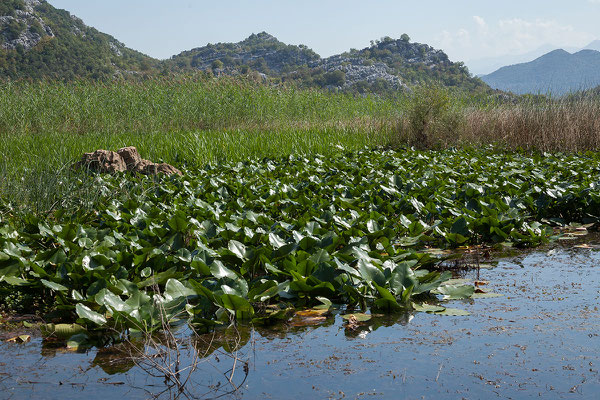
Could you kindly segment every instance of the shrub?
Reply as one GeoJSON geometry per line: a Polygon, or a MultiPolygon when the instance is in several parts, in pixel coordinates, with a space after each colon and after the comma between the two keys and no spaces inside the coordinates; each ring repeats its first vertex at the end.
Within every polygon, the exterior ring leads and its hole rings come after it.
{"type": "Polygon", "coordinates": [[[23,10],[25,6],[24,1],[22,0],[3,0],[0,4],[0,16],[14,16],[15,14],[15,10],[23,10]]]}
{"type": "Polygon", "coordinates": [[[5,31],[5,33],[4,33],[8,40],[12,40],[17,39],[22,32],[27,28],[26,24],[15,19],[12,19],[5,31]]]}
{"type": "Polygon", "coordinates": [[[446,145],[448,141],[454,140],[457,136],[461,123],[462,115],[453,109],[453,103],[448,89],[442,86],[431,84],[417,86],[411,94],[407,111],[409,135],[409,141],[417,148],[424,149],[446,145]]]}
{"type": "Polygon", "coordinates": [[[326,85],[338,86],[342,86],[345,84],[346,80],[346,76],[344,72],[340,70],[336,70],[326,73],[324,76],[324,78],[326,85]]]}
{"type": "Polygon", "coordinates": [[[224,65],[222,61],[220,60],[216,60],[212,62],[211,66],[212,70],[218,70],[222,69],[224,65]]]}

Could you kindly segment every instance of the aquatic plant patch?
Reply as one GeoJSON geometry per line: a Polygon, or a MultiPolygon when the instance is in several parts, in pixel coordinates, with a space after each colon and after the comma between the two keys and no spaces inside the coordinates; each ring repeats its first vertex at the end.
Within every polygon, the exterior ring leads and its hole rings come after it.
{"type": "Polygon", "coordinates": [[[438,257],[422,250],[428,247],[452,247],[483,243],[503,243],[519,246],[535,246],[550,239],[554,227],[574,222],[592,224],[600,220],[600,157],[596,153],[574,156],[541,154],[533,156],[489,150],[450,150],[438,152],[392,151],[379,149],[345,153],[336,157],[298,156],[215,165],[185,172],[183,177],[108,175],[90,177],[108,198],[95,212],[72,217],[61,212],[45,219],[30,215],[15,217],[7,204],[2,208],[0,235],[0,293],[17,289],[38,292],[55,301],[57,309],[71,316],[80,326],[152,331],[165,324],[187,321],[204,328],[233,319],[265,324],[289,318],[292,307],[312,308],[319,319],[333,303],[353,305],[383,312],[411,310],[447,315],[464,315],[463,311],[443,308],[437,300],[473,297],[476,293],[474,287],[450,281],[451,273],[437,271],[438,257]]]}

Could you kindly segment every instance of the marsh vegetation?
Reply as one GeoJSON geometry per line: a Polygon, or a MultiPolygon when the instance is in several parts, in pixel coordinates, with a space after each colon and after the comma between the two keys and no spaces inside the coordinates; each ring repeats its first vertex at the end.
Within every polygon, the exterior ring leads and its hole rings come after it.
{"type": "Polygon", "coordinates": [[[42,328],[73,333],[64,339],[76,348],[118,342],[132,334],[152,335],[183,323],[202,333],[233,323],[276,324],[295,316],[322,319],[337,305],[344,305],[348,324],[358,324],[366,313],[423,312],[440,315],[467,315],[467,311],[448,307],[445,300],[490,297],[496,294],[456,280],[443,266],[454,254],[446,249],[478,252],[510,247],[534,247],[562,236],[576,236],[596,228],[600,219],[600,156],[596,151],[600,139],[599,102],[592,96],[574,99],[472,97],[430,85],[396,97],[358,96],[259,84],[247,79],[191,77],[112,83],[7,82],[0,84],[0,303],[3,311],[48,313],[56,324],[42,328]],[[171,163],[184,171],[184,176],[98,175],[69,168],[82,153],[99,148],[114,149],[135,145],[145,158],[171,163]]]}

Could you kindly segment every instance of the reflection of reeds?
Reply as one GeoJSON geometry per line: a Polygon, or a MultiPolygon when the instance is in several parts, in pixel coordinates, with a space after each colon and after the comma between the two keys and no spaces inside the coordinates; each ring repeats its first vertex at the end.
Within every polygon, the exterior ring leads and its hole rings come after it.
{"type": "MultiPolygon", "coordinates": [[[[114,364],[118,362],[132,362],[148,376],[162,381],[164,385],[160,386],[157,393],[148,386],[139,387],[154,399],[164,398],[174,399],[185,398],[219,398],[237,393],[245,382],[249,373],[249,361],[241,356],[240,350],[247,344],[250,338],[249,329],[239,330],[233,322],[228,328],[206,334],[201,334],[195,331],[192,325],[180,332],[176,331],[172,323],[180,318],[186,318],[186,312],[174,316],[161,302],[155,302],[159,325],[158,329],[145,330],[143,326],[132,319],[128,323],[137,327],[140,336],[131,338],[117,330],[116,334],[124,338],[124,343],[119,346],[119,356],[109,361],[114,364]],[[209,366],[225,379],[224,383],[211,384],[205,380],[212,375],[200,369],[203,364],[209,366]],[[130,351],[125,357],[123,351],[130,351]]],[[[154,289],[159,296],[159,290],[156,285],[154,289]]]]}

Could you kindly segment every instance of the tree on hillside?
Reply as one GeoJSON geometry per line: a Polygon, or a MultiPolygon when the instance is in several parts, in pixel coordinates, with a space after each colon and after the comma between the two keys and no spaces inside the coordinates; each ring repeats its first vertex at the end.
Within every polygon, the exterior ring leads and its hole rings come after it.
{"type": "Polygon", "coordinates": [[[14,16],[15,14],[15,10],[23,10],[25,6],[24,1],[22,0],[3,0],[0,4],[0,16],[14,16]]]}
{"type": "Polygon", "coordinates": [[[217,59],[212,62],[211,67],[213,71],[222,69],[224,65],[222,61],[217,59]]]}
{"type": "Polygon", "coordinates": [[[325,84],[327,85],[338,86],[342,86],[344,85],[346,81],[346,77],[345,73],[341,70],[336,70],[326,73],[324,76],[325,84]]]}
{"type": "Polygon", "coordinates": [[[5,33],[4,33],[9,41],[17,39],[20,35],[26,28],[27,27],[25,23],[21,22],[16,19],[12,19],[5,31],[5,33]]]}
{"type": "Polygon", "coordinates": [[[403,41],[408,43],[410,40],[410,38],[408,34],[404,33],[403,33],[400,38],[403,41]]]}

